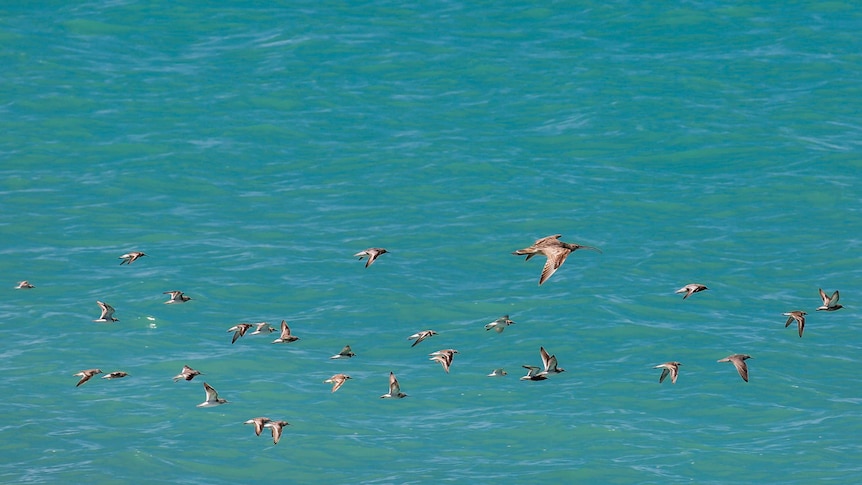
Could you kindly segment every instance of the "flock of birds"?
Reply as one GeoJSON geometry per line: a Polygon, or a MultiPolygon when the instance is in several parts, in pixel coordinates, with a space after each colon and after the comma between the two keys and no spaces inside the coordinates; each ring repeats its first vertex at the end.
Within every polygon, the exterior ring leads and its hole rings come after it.
{"type": "MultiPolygon", "coordinates": [[[[529,260],[537,255],[545,256],[546,260],[539,279],[539,285],[545,283],[560,267],[571,253],[580,249],[586,249],[602,253],[598,248],[560,241],[561,233],[539,239],[528,247],[514,251],[513,255],[524,256],[529,260]]],[[[557,357],[548,353],[543,345],[540,349],[541,366],[523,365],[527,372],[520,380],[541,381],[566,370],[558,366],[557,357]]],[[[290,425],[286,420],[274,420],[267,417],[255,417],[244,422],[254,425],[255,434],[259,436],[265,428],[270,428],[274,445],[280,440],[284,426],[290,425]]],[[[244,336],[254,327],[250,335],[273,333],[278,330],[266,322],[237,324],[226,330],[233,333],[231,344],[244,336]]],[[[745,354],[734,354],[716,361],[732,363],[743,380],[748,383],[749,374],[746,362],[752,356],[745,354]]],[[[458,349],[441,349],[430,354],[430,360],[440,363],[447,374],[458,349]]],[[[205,400],[196,407],[212,407],[228,403],[212,386],[204,381],[205,400]]],[[[842,308],[837,290],[830,295],[819,289],[822,304],[816,311],[834,311],[842,308]]],[[[676,383],[681,362],[671,361],[653,367],[662,370],[659,380],[661,384],[669,375],[672,383],[676,383]]],[[[796,322],[799,337],[803,336],[806,312],[801,310],[795,310],[782,314],[788,317],[785,328],[796,322]]],[[[379,397],[383,398],[400,399],[408,396],[401,389],[396,375],[390,371],[388,392],[379,397]]],[[[354,254],[361,260],[366,259],[366,269],[388,250],[382,248],[370,248],[354,254]]],[[[286,321],[282,319],[279,337],[272,341],[273,344],[287,344],[300,340],[291,331],[286,321]]],[[[97,301],[102,313],[94,322],[112,323],[119,321],[114,315],[115,309],[105,302],[97,301]]],[[[515,322],[506,315],[485,325],[485,329],[500,333],[515,322]]],[[[693,283],[676,290],[676,294],[683,294],[683,301],[694,294],[709,289],[705,285],[693,283]]],[[[351,376],[339,372],[323,382],[332,384],[331,393],[339,390],[351,376]]],[[[180,291],[172,290],[164,292],[170,297],[164,304],[176,304],[185,303],[193,299],[180,291]]],[[[202,373],[185,364],[179,374],[173,377],[174,382],[181,380],[190,381],[202,373]]],[[[80,378],[76,385],[80,386],[95,376],[103,373],[101,369],[95,368],[81,371],[73,375],[80,378]]],[[[416,333],[408,337],[414,347],[424,340],[437,335],[436,331],[428,329],[416,333]]],[[[147,254],[139,251],[133,251],[122,255],[120,265],[130,264],[147,254]]],[[[330,359],[349,359],[356,355],[347,344],[338,354],[332,355],[330,359]]],[[[103,379],[123,378],[130,375],[123,371],[114,371],[103,375],[103,379]]],[[[487,375],[491,377],[507,376],[505,369],[497,368],[487,375]]],[[[20,281],[16,289],[31,289],[36,287],[27,281],[20,281]]]]}

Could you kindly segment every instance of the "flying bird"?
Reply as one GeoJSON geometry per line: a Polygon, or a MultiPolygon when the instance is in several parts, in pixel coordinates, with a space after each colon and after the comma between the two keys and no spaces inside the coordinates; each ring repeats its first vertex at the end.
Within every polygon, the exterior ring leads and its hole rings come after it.
{"type": "Polygon", "coordinates": [[[685,293],[683,300],[695,293],[709,289],[704,285],[700,284],[696,284],[688,284],[674,292],[678,294],[681,293],[685,293]]]}
{"type": "Polygon", "coordinates": [[[740,376],[745,382],[749,382],[749,377],[747,365],[744,361],[752,357],[750,355],[742,354],[734,354],[719,360],[716,362],[730,362],[734,365],[740,376]]]}
{"type": "Polygon", "coordinates": [[[507,372],[502,368],[496,368],[498,369],[494,369],[491,373],[487,374],[487,377],[499,377],[506,376],[507,372]]]}
{"type": "Polygon", "coordinates": [[[23,280],[25,281],[20,281],[15,288],[18,289],[31,289],[36,287],[28,282],[29,281],[23,280]]]}
{"type": "Polygon", "coordinates": [[[248,420],[243,423],[246,424],[253,424],[255,433],[258,436],[260,436],[264,426],[272,420],[267,417],[257,417],[248,420]]]}
{"type": "Polygon", "coordinates": [[[142,252],[137,251],[133,251],[119,257],[118,259],[122,259],[120,265],[126,264],[130,264],[135,261],[141,257],[146,256],[146,254],[142,252]]]}
{"type": "Polygon", "coordinates": [[[290,424],[286,421],[269,421],[263,426],[271,429],[273,441],[274,445],[278,443],[282,435],[283,427],[290,424]]]}
{"type": "Polygon", "coordinates": [[[337,391],[347,380],[352,378],[348,375],[340,373],[334,375],[330,378],[324,381],[324,383],[328,383],[333,384],[331,392],[333,393],[337,391]]]}
{"type": "Polygon", "coordinates": [[[399,383],[394,373],[390,371],[389,382],[389,392],[379,397],[383,398],[389,398],[398,399],[403,398],[408,396],[402,392],[401,392],[399,383]]]}
{"type": "Polygon", "coordinates": [[[540,367],[536,366],[528,365],[522,365],[523,368],[527,369],[527,374],[519,379],[522,380],[527,380],[536,381],[545,380],[548,378],[546,372],[542,371],[540,367]]]}
{"type": "Polygon", "coordinates": [[[485,325],[484,327],[486,331],[493,329],[498,333],[502,333],[506,328],[508,326],[517,323],[509,319],[509,315],[504,315],[496,320],[485,325]]]}
{"type": "Polygon", "coordinates": [[[526,248],[514,251],[512,254],[517,255],[525,255],[527,261],[537,254],[545,255],[547,260],[543,268],[539,282],[540,286],[555,273],[571,253],[579,249],[589,249],[601,253],[601,250],[595,247],[587,246],[560,241],[561,233],[536,240],[532,245],[526,248]]]}
{"type": "Polygon", "coordinates": [[[367,260],[365,266],[366,268],[373,264],[376,259],[381,255],[388,252],[385,248],[369,248],[355,254],[354,257],[358,257],[360,261],[367,256],[367,260]]]}
{"type": "Polygon", "coordinates": [[[351,349],[350,345],[345,345],[339,353],[334,355],[329,358],[332,359],[338,359],[351,358],[356,355],[351,349]]]}
{"type": "Polygon", "coordinates": [[[540,353],[543,364],[544,369],[542,372],[547,375],[548,374],[552,374],[561,373],[566,370],[558,367],[557,362],[557,358],[553,355],[549,355],[547,351],[542,347],[540,347],[540,353]]]}
{"type": "Polygon", "coordinates": [[[73,375],[75,376],[82,377],[76,385],[77,388],[89,380],[94,376],[103,372],[101,369],[86,369],[88,370],[83,370],[73,375]]]}
{"type": "Polygon", "coordinates": [[[187,381],[191,381],[195,376],[203,374],[202,373],[192,368],[187,365],[184,365],[181,373],[173,377],[174,382],[178,381],[179,379],[183,379],[187,381]]]}
{"type": "Polygon", "coordinates": [[[120,320],[113,317],[115,310],[112,306],[106,303],[99,301],[95,302],[97,303],[101,309],[101,316],[93,322],[115,322],[120,320]]]}
{"type": "Polygon", "coordinates": [[[121,371],[113,371],[101,377],[104,379],[111,379],[122,378],[128,376],[128,373],[121,371]]]}
{"type": "Polygon", "coordinates": [[[430,360],[435,361],[441,364],[444,369],[446,373],[448,373],[452,362],[454,358],[454,354],[459,353],[456,349],[444,349],[428,354],[432,356],[430,360]]]}
{"type": "Polygon", "coordinates": [[[190,297],[185,295],[182,291],[178,291],[174,290],[175,291],[166,291],[162,294],[170,294],[170,299],[164,302],[166,304],[184,303],[192,299],[190,297]]]}
{"type": "Polygon", "coordinates": [[[217,391],[208,384],[209,383],[204,382],[203,385],[205,389],[206,395],[206,400],[195,407],[211,407],[220,405],[230,402],[224,399],[219,398],[217,391]]]}
{"type": "Polygon", "coordinates": [[[266,322],[260,322],[255,324],[257,328],[249,335],[255,335],[265,333],[271,333],[276,331],[276,329],[266,322]]]}
{"type": "Polygon", "coordinates": [[[239,338],[244,336],[247,331],[252,325],[248,323],[240,323],[228,329],[227,332],[234,332],[232,339],[232,344],[236,342],[239,338]]]}
{"type": "Polygon", "coordinates": [[[803,334],[805,323],[805,317],[808,313],[799,310],[783,313],[784,316],[788,316],[785,327],[786,329],[794,320],[797,322],[798,330],[799,337],[801,338],[803,334]]]}
{"type": "Polygon", "coordinates": [[[669,362],[653,367],[656,368],[663,368],[659,381],[661,383],[670,375],[672,383],[675,384],[677,380],[679,366],[682,365],[680,362],[669,362]]]}
{"type": "Polygon", "coordinates": [[[818,289],[823,303],[824,304],[816,309],[818,311],[835,311],[844,307],[838,303],[840,295],[838,289],[828,298],[826,294],[822,289],[818,289]]]}
{"type": "Polygon", "coordinates": [[[290,329],[285,320],[282,320],[281,325],[281,334],[279,338],[275,339],[272,343],[290,343],[300,339],[299,337],[293,336],[290,329]]]}
{"type": "Polygon", "coordinates": [[[416,340],[410,347],[415,347],[419,343],[427,338],[432,336],[437,335],[437,332],[433,330],[424,330],[411,335],[407,340],[416,340]]]}

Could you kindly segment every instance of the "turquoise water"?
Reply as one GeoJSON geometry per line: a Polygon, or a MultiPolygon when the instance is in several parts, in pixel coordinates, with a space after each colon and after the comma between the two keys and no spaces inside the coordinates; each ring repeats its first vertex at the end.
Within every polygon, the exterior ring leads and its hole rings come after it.
{"type": "Polygon", "coordinates": [[[0,93],[0,269],[6,289],[1,299],[0,481],[8,483],[249,483],[433,483],[730,483],[849,483],[862,481],[862,347],[854,303],[862,292],[859,85],[862,76],[862,13],[850,2],[689,3],[661,6],[622,2],[487,4],[374,2],[366,4],[302,2],[250,7],[244,2],[161,4],[121,2],[0,7],[0,51],[4,89],[0,93]],[[598,246],[604,253],[576,251],[547,283],[537,286],[543,258],[525,262],[509,253],[556,232],[566,241],[598,246]],[[301,341],[270,346],[273,337],[245,336],[232,345],[226,329],[244,320],[278,323],[285,318],[301,341]],[[520,382],[521,364],[538,364],[542,345],[568,370],[543,382],[520,382]],[[257,415],[290,421],[278,446],[242,422],[257,415]],[[77,389],[75,372],[93,367],[130,372],[124,380],[93,379],[77,389]],[[749,353],[750,383],[743,382],[730,364],[714,362],[732,353],[749,353]],[[819,313],[818,289],[841,290],[843,311],[819,313]],[[682,361],[679,382],[659,384],[656,363],[682,361]],[[459,349],[448,375],[426,355],[441,348],[459,349]],[[390,250],[368,269],[351,255],[373,245],[390,250]],[[231,404],[200,410],[206,380],[231,404]],[[781,314],[796,308],[809,312],[803,339],[781,314]],[[393,370],[409,398],[381,401],[393,370]],[[100,325],[96,299],[112,304],[120,322],[100,325]],[[482,327],[505,313],[518,323],[499,335],[482,327]],[[711,288],[684,301],[673,290],[693,281],[711,288]],[[163,305],[165,291],[178,289],[194,298],[185,305],[163,305]],[[205,373],[191,382],[171,381],[185,363],[205,373]],[[353,376],[336,394],[322,381],[340,371],[353,376]],[[411,349],[407,336],[429,327],[440,333],[411,349]],[[347,362],[327,358],[347,343],[358,355],[347,362]],[[127,267],[116,258],[131,249],[149,254],[127,267]],[[503,379],[484,376],[497,366],[510,371],[503,379]],[[36,289],[14,290],[26,278],[36,289]]]}

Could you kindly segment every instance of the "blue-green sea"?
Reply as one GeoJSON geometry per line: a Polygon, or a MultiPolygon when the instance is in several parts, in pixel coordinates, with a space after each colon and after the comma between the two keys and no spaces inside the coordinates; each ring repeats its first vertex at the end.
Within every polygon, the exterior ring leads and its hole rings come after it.
{"type": "Polygon", "coordinates": [[[84,2],[3,2],[0,18],[0,483],[288,483],[379,484],[424,483],[759,484],[862,483],[862,104],[862,10],[850,1],[528,2],[239,2],[97,0],[84,2]],[[546,284],[537,285],[545,257],[525,261],[511,253],[551,234],[603,251],[575,251],[546,284]],[[276,335],[245,335],[232,344],[229,328],[239,323],[286,320],[300,341],[271,345],[276,335]],[[540,346],[555,354],[564,372],[538,382],[521,380],[524,365],[540,365],[540,346]],[[279,444],[242,422],[259,415],[289,421],[279,444]],[[750,383],[718,358],[749,353],[750,383]],[[840,291],[843,310],[820,312],[819,290],[840,291]],[[427,354],[446,347],[459,350],[448,374],[427,354]],[[679,381],[659,383],[658,363],[681,361],[679,381]],[[389,250],[368,268],[352,255],[371,246],[389,250]],[[113,305],[118,323],[98,323],[97,300],[113,305]],[[203,409],[204,381],[229,404],[203,409]],[[783,312],[808,312],[802,339],[783,312]],[[384,399],[392,371],[408,398],[384,399]],[[167,290],[182,290],[193,300],[181,305],[164,305],[167,290]],[[500,334],[483,327],[504,314],[516,322],[500,334]],[[190,382],[171,380],[186,364],[204,373],[190,382]],[[353,377],[335,393],[323,381],[338,372],[353,377]],[[690,282],[710,289],[684,299],[674,291],[690,282]],[[92,367],[105,371],[77,388],[75,373],[92,367]],[[412,348],[408,336],[426,328],[439,333],[412,348]],[[328,358],[348,343],[357,355],[348,361],[328,358]],[[148,255],[122,266],[120,256],[135,249],[148,255]],[[113,370],[130,374],[124,379],[100,379],[113,370]],[[485,377],[501,366],[507,377],[485,377]],[[14,289],[24,279],[36,288],[14,289]]]}

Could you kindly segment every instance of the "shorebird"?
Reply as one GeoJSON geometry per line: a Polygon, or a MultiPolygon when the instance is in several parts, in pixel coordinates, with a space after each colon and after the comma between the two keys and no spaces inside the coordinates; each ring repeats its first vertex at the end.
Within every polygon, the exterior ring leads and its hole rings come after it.
{"type": "Polygon", "coordinates": [[[514,251],[512,254],[517,255],[525,255],[527,261],[537,254],[545,255],[547,260],[543,268],[539,282],[540,286],[553,275],[571,253],[579,249],[589,249],[601,253],[602,251],[596,247],[586,246],[560,241],[561,233],[536,240],[532,245],[526,248],[514,251]]]}
{"type": "Polygon", "coordinates": [[[416,340],[410,347],[415,347],[419,343],[425,339],[438,334],[433,330],[424,330],[411,335],[407,340],[416,340]]]}
{"type": "Polygon", "coordinates": [[[252,325],[248,323],[240,323],[228,329],[227,332],[234,332],[232,339],[232,344],[241,337],[244,336],[247,331],[252,325]]]}
{"type": "Polygon", "coordinates": [[[524,380],[538,381],[547,379],[547,373],[541,370],[541,368],[537,366],[526,365],[522,365],[522,367],[528,370],[527,374],[519,379],[524,380]]]}
{"type": "Polygon", "coordinates": [[[432,356],[430,360],[434,361],[439,362],[448,374],[452,362],[454,358],[454,354],[459,353],[456,349],[442,349],[434,352],[428,355],[432,356]]]}
{"type": "Polygon", "coordinates": [[[324,381],[324,383],[328,383],[333,384],[331,392],[333,393],[337,391],[347,380],[352,378],[348,375],[340,373],[334,375],[330,378],[324,381]]]}
{"type": "Polygon", "coordinates": [[[668,375],[670,375],[672,383],[675,384],[677,380],[678,374],[678,369],[681,364],[680,362],[669,362],[653,367],[656,368],[663,368],[659,381],[661,383],[665,380],[668,375]]]}
{"type": "Polygon", "coordinates": [[[823,303],[824,304],[816,309],[818,311],[835,311],[844,307],[838,303],[840,295],[837,289],[831,296],[832,297],[827,297],[826,293],[822,289],[818,289],[823,303]]]}
{"type": "Polygon", "coordinates": [[[566,370],[557,366],[557,358],[553,355],[549,355],[547,351],[542,347],[540,347],[540,353],[544,368],[543,373],[546,374],[552,374],[561,373],[566,370]]]}
{"type": "Polygon", "coordinates": [[[798,333],[800,338],[802,337],[804,329],[805,323],[805,318],[806,312],[797,310],[785,313],[782,314],[789,317],[786,322],[785,329],[795,320],[798,326],[798,333]]]}
{"type": "Polygon", "coordinates": [[[368,258],[365,265],[366,268],[373,264],[376,259],[381,255],[388,252],[385,248],[369,248],[355,254],[354,257],[359,257],[359,261],[366,257],[368,258]]]}
{"type": "Polygon", "coordinates": [[[383,398],[391,398],[398,399],[403,398],[408,396],[400,391],[400,386],[396,377],[394,373],[390,371],[389,382],[389,392],[379,397],[383,398]]]}
{"type": "Polygon", "coordinates": [[[271,429],[273,441],[274,444],[277,444],[281,437],[283,429],[283,427],[290,424],[286,421],[269,421],[263,426],[271,429]]]}
{"type": "Polygon", "coordinates": [[[496,320],[485,325],[485,331],[493,329],[498,333],[502,333],[508,325],[517,323],[509,319],[509,315],[504,315],[496,320]]]}
{"type": "Polygon", "coordinates": [[[338,359],[351,358],[356,355],[351,349],[350,345],[345,345],[339,353],[334,355],[329,358],[332,359],[338,359]]]}
{"type": "Polygon", "coordinates": [[[128,376],[128,373],[121,371],[113,371],[101,377],[104,379],[109,379],[122,378],[128,376]]]}
{"type": "Polygon", "coordinates": [[[183,379],[187,381],[191,381],[195,376],[203,374],[202,373],[192,368],[187,365],[184,365],[181,373],[173,377],[174,382],[178,381],[179,379],[183,379]]]}
{"type": "Polygon", "coordinates": [[[300,339],[298,337],[291,335],[290,329],[285,320],[282,320],[281,325],[281,334],[279,338],[275,339],[272,343],[290,343],[300,339]]]}
{"type": "Polygon", "coordinates": [[[488,377],[497,377],[506,376],[507,372],[502,368],[496,368],[498,369],[494,369],[491,373],[487,374],[488,377]]]}
{"type": "Polygon", "coordinates": [[[265,333],[271,333],[276,331],[276,329],[266,322],[260,322],[255,324],[257,328],[249,335],[255,335],[265,333]]]}
{"type": "Polygon", "coordinates": [[[183,303],[191,300],[191,297],[186,296],[182,291],[178,291],[174,290],[175,291],[166,291],[162,294],[170,294],[170,299],[164,303],[166,304],[183,303]]]}
{"type": "Polygon", "coordinates": [[[267,417],[257,417],[248,420],[243,423],[246,424],[253,424],[255,433],[258,436],[260,436],[264,426],[272,420],[267,417]]]}
{"type": "Polygon", "coordinates": [[[459,351],[455,349],[443,349],[432,352],[428,355],[430,356],[449,355],[453,355],[459,353],[459,351]]]}
{"type": "Polygon", "coordinates": [[[23,280],[25,281],[20,281],[15,288],[18,289],[31,289],[36,287],[28,282],[29,281],[23,280]]]}
{"type": "Polygon", "coordinates": [[[139,258],[146,255],[145,253],[137,251],[133,251],[119,257],[119,259],[122,259],[120,265],[126,264],[130,264],[139,258]]]}
{"type": "Polygon", "coordinates": [[[113,317],[115,310],[112,306],[106,303],[99,301],[95,302],[100,306],[101,310],[101,315],[99,319],[94,320],[94,322],[115,322],[120,320],[113,317]]]}
{"type": "Polygon", "coordinates": [[[696,284],[688,284],[674,292],[678,294],[681,293],[685,293],[683,299],[687,298],[694,293],[695,293],[709,289],[704,285],[700,284],[696,284]]]}
{"type": "Polygon", "coordinates": [[[204,382],[203,385],[205,389],[206,395],[206,400],[195,407],[211,407],[220,405],[230,402],[224,399],[219,398],[217,391],[208,384],[209,383],[204,382]]]}
{"type": "Polygon", "coordinates": [[[83,370],[73,375],[75,376],[82,377],[76,385],[76,387],[80,386],[89,380],[94,376],[103,372],[101,369],[86,369],[88,370],[83,370]]]}
{"type": "Polygon", "coordinates": [[[746,359],[753,358],[749,355],[743,354],[734,354],[719,360],[716,362],[730,362],[734,365],[740,376],[745,382],[749,382],[747,365],[745,362],[746,359]]]}

